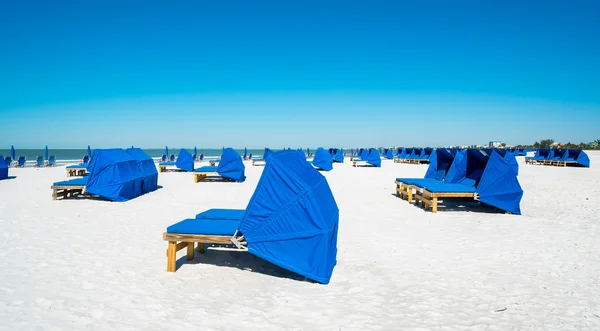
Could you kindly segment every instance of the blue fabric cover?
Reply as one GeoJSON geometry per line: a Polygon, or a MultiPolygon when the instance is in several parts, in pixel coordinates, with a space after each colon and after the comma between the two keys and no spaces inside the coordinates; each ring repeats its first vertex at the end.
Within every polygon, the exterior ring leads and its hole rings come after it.
{"type": "Polygon", "coordinates": [[[431,148],[424,148],[422,151],[420,156],[419,159],[424,160],[428,160],[430,157],[433,151],[433,149],[431,148]]]}
{"type": "Polygon", "coordinates": [[[264,169],[256,189],[247,207],[239,228],[247,241],[249,252],[272,263],[321,283],[329,283],[336,262],[339,210],[326,179],[303,158],[297,152],[283,151],[273,154],[264,169]]]}
{"type": "Polygon", "coordinates": [[[440,180],[444,179],[454,160],[454,156],[446,149],[437,149],[432,152],[429,159],[430,163],[425,175],[424,178],[430,178],[440,180]]]}
{"type": "Polygon", "coordinates": [[[263,160],[268,161],[269,158],[273,152],[269,149],[265,149],[264,155],[263,155],[262,159],[265,159],[263,160]]]}
{"type": "Polygon", "coordinates": [[[584,151],[580,150],[569,149],[566,154],[564,158],[565,161],[575,161],[579,166],[586,167],[590,168],[590,161],[588,156],[584,151]]]}
{"type": "Polygon", "coordinates": [[[86,189],[88,193],[97,195],[106,199],[119,202],[127,201],[141,195],[144,175],[139,169],[137,165],[137,161],[122,149],[96,149],[88,166],[89,174],[86,189]]]}
{"type": "Polygon", "coordinates": [[[385,157],[388,159],[393,159],[394,155],[393,157],[392,149],[390,148],[388,149],[386,149],[385,153],[385,157]]]}
{"type": "Polygon", "coordinates": [[[546,160],[550,152],[550,149],[541,149],[541,148],[537,150],[533,158],[536,160],[546,160]]]}
{"type": "Polygon", "coordinates": [[[508,164],[510,164],[513,169],[518,176],[519,171],[519,167],[518,163],[514,154],[510,152],[506,152],[504,158],[508,164]]]}
{"type": "Polygon", "coordinates": [[[8,165],[5,161],[4,159],[0,154],[0,180],[7,179],[8,177],[8,170],[9,166],[8,165]]]}
{"type": "Polygon", "coordinates": [[[88,165],[86,164],[75,164],[77,165],[71,165],[65,167],[68,169],[87,169],[88,165]]]}
{"type": "Polygon", "coordinates": [[[216,235],[222,235],[233,236],[240,224],[239,220],[204,219],[203,219],[186,219],[184,220],[172,225],[167,228],[167,233],[180,234],[193,234],[216,235]]]}
{"type": "Polygon", "coordinates": [[[202,166],[202,167],[195,169],[194,172],[217,172],[218,168],[218,166],[202,166]]]}
{"type": "Polygon", "coordinates": [[[245,166],[241,157],[238,153],[231,148],[226,148],[221,156],[221,159],[218,165],[217,170],[218,174],[222,177],[231,179],[240,182],[244,182],[246,178],[245,175],[245,166]]]}
{"type": "Polygon", "coordinates": [[[477,187],[480,201],[487,204],[502,210],[508,211],[514,214],[521,215],[520,202],[523,195],[523,191],[518,181],[517,176],[513,166],[504,158],[494,151],[490,156],[482,176],[477,187]]]}
{"type": "Polygon", "coordinates": [[[69,180],[56,182],[53,183],[54,186],[86,186],[88,181],[88,177],[80,177],[82,178],[77,178],[69,180]]]}
{"type": "Polygon", "coordinates": [[[553,160],[561,160],[563,159],[565,154],[566,154],[568,150],[566,149],[555,149],[553,155],[553,160]]]}
{"type": "Polygon", "coordinates": [[[461,184],[441,184],[433,183],[429,185],[423,185],[424,188],[433,193],[475,193],[476,191],[474,187],[461,184]]]}
{"type": "Polygon", "coordinates": [[[320,147],[316,150],[314,158],[312,162],[313,165],[318,168],[327,171],[329,171],[333,169],[333,164],[332,166],[333,160],[332,155],[331,155],[321,147],[320,147]]]}
{"type": "Polygon", "coordinates": [[[466,177],[466,150],[459,150],[455,156],[453,162],[445,176],[444,181],[446,183],[457,183],[466,177]]]}
{"type": "Polygon", "coordinates": [[[187,172],[192,172],[194,169],[194,159],[192,156],[186,149],[182,148],[180,151],[175,164],[177,168],[183,170],[187,172]]]}
{"type": "Polygon", "coordinates": [[[375,148],[371,149],[369,153],[366,161],[370,164],[377,167],[381,167],[381,158],[379,153],[375,148]]]}
{"type": "Polygon", "coordinates": [[[245,214],[245,210],[239,209],[210,209],[196,215],[196,219],[209,219],[230,220],[241,220],[245,214]]]}
{"type": "Polygon", "coordinates": [[[361,159],[362,160],[366,161],[367,160],[369,155],[369,151],[366,149],[362,149],[361,147],[360,151],[359,156],[361,159]]]}
{"type": "Polygon", "coordinates": [[[158,178],[159,174],[152,158],[149,157],[142,149],[138,148],[130,148],[125,151],[136,160],[138,168],[142,173],[143,177],[142,188],[142,193],[148,193],[157,190],[158,186],[158,178]]]}
{"type": "Polygon", "coordinates": [[[333,162],[342,163],[344,162],[344,158],[343,151],[342,149],[334,149],[333,160],[333,162]]]}
{"type": "Polygon", "coordinates": [[[396,181],[409,185],[415,185],[419,186],[429,184],[433,184],[437,183],[441,184],[443,183],[441,180],[432,178],[396,178],[396,181]]]}

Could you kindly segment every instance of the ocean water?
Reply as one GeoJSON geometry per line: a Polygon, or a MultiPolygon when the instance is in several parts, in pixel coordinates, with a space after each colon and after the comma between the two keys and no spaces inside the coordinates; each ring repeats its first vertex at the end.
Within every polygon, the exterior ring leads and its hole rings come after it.
{"type": "MultiPolygon", "coordinates": [[[[50,156],[54,155],[57,161],[66,161],[81,160],[87,153],[87,149],[49,149],[48,155],[50,156]]],[[[17,160],[20,156],[24,156],[29,163],[36,160],[37,156],[44,156],[45,149],[15,149],[15,156],[17,160]]],[[[217,157],[221,155],[222,149],[197,149],[198,154],[204,154],[205,157],[217,157]]],[[[165,152],[165,148],[161,149],[143,149],[151,158],[160,158],[165,152]]],[[[248,149],[247,151],[248,155],[253,153],[253,156],[260,156],[264,153],[264,149],[248,149]]],[[[181,148],[169,148],[169,156],[173,154],[177,157],[181,148]]],[[[10,149],[0,149],[0,153],[3,157],[10,156],[10,149]]],[[[239,149],[235,149],[240,155],[244,155],[244,148],[239,149]]],[[[186,149],[190,154],[194,154],[193,149],[186,149]]],[[[314,148],[310,150],[314,152],[314,148]]],[[[273,151],[277,151],[275,148],[273,151]]]]}

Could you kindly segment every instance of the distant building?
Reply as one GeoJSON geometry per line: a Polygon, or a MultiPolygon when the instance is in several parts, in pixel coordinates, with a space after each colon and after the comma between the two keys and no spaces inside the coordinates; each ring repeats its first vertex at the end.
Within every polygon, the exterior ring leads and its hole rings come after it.
{"type": "Polygon", "coordinates": [[[490,140],[488,148],[489,147],[490,148],[497,148],[502,147],[502,142],[498,141],[491,141],[490,140]]]}

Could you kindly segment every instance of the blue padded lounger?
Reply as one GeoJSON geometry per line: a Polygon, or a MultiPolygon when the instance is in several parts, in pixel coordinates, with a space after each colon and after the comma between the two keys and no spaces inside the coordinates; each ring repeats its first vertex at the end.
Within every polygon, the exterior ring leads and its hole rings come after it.
{"type": "Polygon", "coordinates": [[[210,209],[196,215],[196,219],[206,219],[227,220],[240,220],[244,216],[245,210],[243,209],[210,209]]]}
{"type": "Polygon", "coordinates": [[[205,178],[209,176],[218,176],[218,171],[217,173],[218,167],[216,166],[203,166],[199,168],[198,168],[193,171],[194,177],[194,183],[197,183],[205,178]]]}
{"type": "Polygon", "coordinates": [[[85,186],[87,185],[88,177],[84,177],[63,181],[56,182],[50,187],[53,191],[53,200],[57,200],[59,196],[63,198],[77,194],[82,194],[85,190],[85,186]]]}
{"type": "Polygon", "coordinates": [[[87,173],[87,164],[75,164],[77,165],[72,165],[66,166],[66,173],[67,177],[80,176],[85,176],[87,173]]]}
{"type": "Polygon", "coordinates": [[[193,219],[186,219],[170,226],[167,229],[167,233],[174,234],[188,234],[205,235],[226,236],[230,238],[234,235],[240,224],[240,220],[216,219],[199,219],[195,218],[193,219]]]}

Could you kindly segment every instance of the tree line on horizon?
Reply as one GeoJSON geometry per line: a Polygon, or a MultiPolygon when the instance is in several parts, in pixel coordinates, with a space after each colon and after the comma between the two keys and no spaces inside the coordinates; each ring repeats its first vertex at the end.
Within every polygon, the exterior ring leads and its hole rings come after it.
{"type": "MultiPolygon", "coordinates": [[[[596,140],[590,143],[586,143],[582,142],[578,144],[573,143],[569,142],[558,146],[560,148],[574,149],[589,150],[596,150],[600,149],[600,139],[596,139],[596,140]]],[[[543,139],[535,142],[531,145],[517,145],[516,148],[528,148],[532,149],[547,148],[552,148],[554,143],[554,139],[543,139]]]]}

